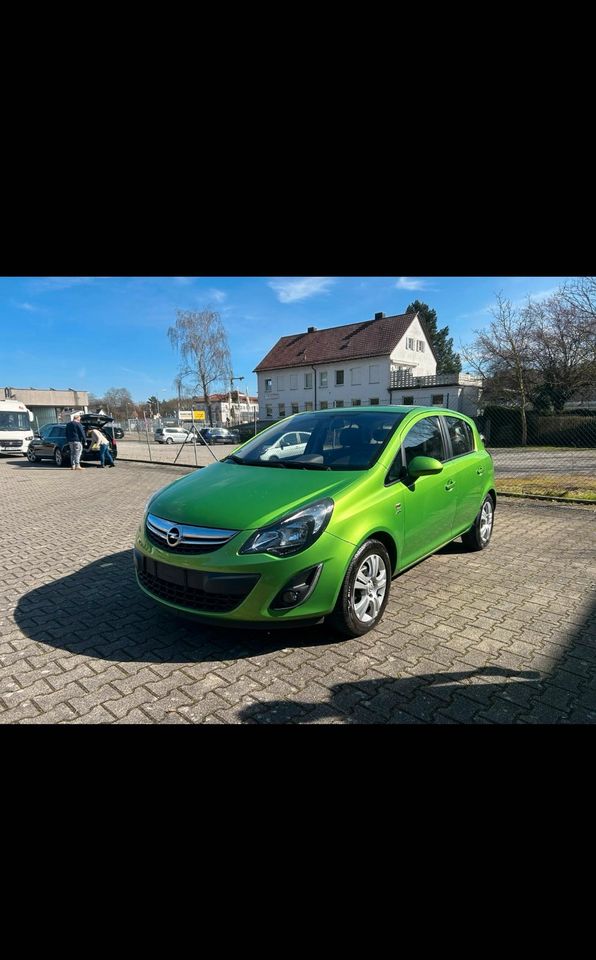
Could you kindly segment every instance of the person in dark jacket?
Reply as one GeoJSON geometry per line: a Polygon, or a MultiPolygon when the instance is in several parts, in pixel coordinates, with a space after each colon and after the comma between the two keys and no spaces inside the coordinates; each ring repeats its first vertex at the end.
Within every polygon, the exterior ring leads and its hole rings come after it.
{"type": "Polygon", "coordinates": [[[81,455],[86,438],[85,432],[80,422],[80,415],[75,415],[71,421],[66,424],[66,438],[70,446],[71,470],[82,470],[80,463],[81,455]]]}

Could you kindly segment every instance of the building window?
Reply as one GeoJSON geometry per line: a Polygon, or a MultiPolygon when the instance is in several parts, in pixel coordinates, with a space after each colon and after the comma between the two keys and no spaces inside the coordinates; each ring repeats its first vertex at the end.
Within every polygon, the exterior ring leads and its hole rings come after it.
{"type": "Polygon", "coordinates": [[[283,376],[278,376],[277,381],[277,386],[278,392],[284,389],[285,385],[285,377],[283,376]]]}
{"type": "Polygon", "coordinates": [[[336,386],[343,385],[344,383],[344,371],[343,369],[341,370],[336,370],[335,373],[335,382],[336,386]]]}
{"type": "Polygon", "coordinates": [[[325,370],[325,372],[320,372],[319,375],[319,386],[322,387],[326,388],[328,385],[328,374],[325,370]]]}
{"type": "Polygon", "coordinates": [[[313,373],[304,373],[304,389],[312,389],[313,385],[313,373]]]}
{"type": "Polygon", "coordinates": [[[370,398],[369,403],[370,406],[379,405],[379,398],[377,397],[375,398],[370,398]]]}
{"type": "Polygon", "coordinates": [[[313,402],[311,401],[306,401],[305,404],[305,411],[312,411],[313,409],[313,402]]]}
{"type": "Polygon", "coordinates": [[[414,338],[406,338],[406,349],[409,350],[414,350],[414,338]]]}
{"type": "Polygon", "coordinates": [[[283,419],[286,415],[285,408],[285,403],[279,403],[279,417],[283,419]]]}
{"type": "Polygon", "coordinates": [[[344,406],[344,401],[342,400],[337,400],[335,403],[335,407],[338,408],[343,408],[344,406]]]}
{"type": "Polygon", "coordinates": [[[321,401],[320,403],[320,407],[318,407],[322,410],[327,410],[328,408],[328,402],[326,401],[321,401]]]}
{"type": "Polygon", "coordinates": [[[266,378],[265,381],[265,392],[271,392],[272,390],[272,378],[266,378]]]}
{"type": "Polygon", "coordinates": [[[299,404],[296,402],[292,402],[291,406],[291,410],[292,414],[297,414],[299,411],[299,404]]]}
{"type": "Polygon", "coordinates": [[[361,368],[359,367],[357,368],[352,368],[351,373],[351,385],[361,385],[361,368]]]}
{"type": "Polygon", "coordinates": [[[418,352],[424,352],[425,348],[425,346],[424,341],[417,340],[416,344],[416,348],[418,352]]]}
{"type": "Polygon", "coordinates": [[[403,396],[402,403],[404,405],[413,405],[414,403],[414,397],[412,396],[403,396]]]}
{"type": "Polygon", "coordinates": [[[380,383],[380,376],[379,372],[380,368],[378,364],[369,366],[369,383],[380,383]]]}
{"type": "Polygon", "coordinates": [[[272,418],[273,414],[272,413],[272,405],[270,404],[266,404],[265,411],[267,419],[268,418],[272,418]]]}
{"type": "Polygon", "coordinates": [[[297,375],[290,375],[290,389],[297,389],[297,375]]]}
{"type": "Polygon", "coordinates": [[[361,399],[352,399],[351,404],[354,407],[361,406],[361,399]]]}
{"type": "Polygon", "coordinates": [[[443,406],[444,402],[444,395],[442,394],[438,394],[436,395],[432,395],[431,401],[432,405],[434,405],[443,406]]]}

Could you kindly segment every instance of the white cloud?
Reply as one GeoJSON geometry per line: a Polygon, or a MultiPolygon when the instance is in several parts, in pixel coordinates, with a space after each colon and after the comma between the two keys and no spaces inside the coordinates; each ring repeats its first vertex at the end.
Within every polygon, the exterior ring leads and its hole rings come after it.
{"type": "Polygon", "coordinates": [[[336,280],[332,277],[309,277],[297,279],[278,279],[269,281],[268,285],[277,293],[279,301],[283,303],[289,303],[308,298],[317,294],[328,292],[329,288],[336,280]]]}
{"type": "Polygon", "coordinates": [[[39,308],[34,306],[27,302],[21,303],[15,303],[15,306],[20,309],[28,311],[39,312],[39,308]]]}
{"type": "Polygon", "coordinates": [[[223,291],[216,288],[212,288],[207,292],[207,296],[216,302],[219,303],[223,302],[227,297],[227,294],[223,291]]]}
{"type": "Polygon", "coordinates": [[[85,284],[89,284],[99,279],[110,279],[110,277],[70,277],[67,276],[63,277],[48,277],[36,278],[32,280],[31,287],[32,292],[39,293],[49,291],[54,291],[66,289],[85,284]]]}
{"type": "Polygon", "coordinates": [[[409,290],[412,291],[425,289],[428,285],[426,281],[407,277],[400,277],[395,285],[397,289],[409,290]]]}

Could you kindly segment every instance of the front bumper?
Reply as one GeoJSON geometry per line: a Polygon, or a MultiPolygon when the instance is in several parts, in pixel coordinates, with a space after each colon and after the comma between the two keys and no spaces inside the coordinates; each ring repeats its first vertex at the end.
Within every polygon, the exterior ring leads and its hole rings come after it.
{"type": "Polygon", "coordinates": [[[254,556],[237,554],[246,539],[246,531],[213,552],[200,555],[177,554],[159,548],[148,539],[143,524],[137,536],[133,553],[137,580],[142,590],[158,603],[194,619],[207,622],[268,627],[316,623],[333,610],[354,546],[325,532],[311,547],[292,557],[278,558],[265,554],[254,556]],[[321,570],[312,593],[300,605],[284,610],[272,610],[271,605],[285,585],[301,571],[320,565],[321,570]]]}

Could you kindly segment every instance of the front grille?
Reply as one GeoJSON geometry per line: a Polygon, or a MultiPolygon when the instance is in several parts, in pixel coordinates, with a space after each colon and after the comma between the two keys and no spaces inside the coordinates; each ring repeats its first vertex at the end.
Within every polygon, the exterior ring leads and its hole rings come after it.
{"type": "Polygon", "coordinates": [[[236,535],[239,531],[194,526],[185,524],[178,524],[148,513],[145,528],[148,539],[163,550],[173,553],[198,555],[213,552],[226,543],[236,535]],[[175,530],[179,538],[176,543],[172,543],[170,533],[175,530]]]}
{"type": "Polygon", "coordinates": [[[24,443],[20,440],[0,440],[0,446],[7,448],[21,448],[24,443]]]}
{"type": "Polygon", "coordinates": [[[259,579],[259,575],[234,575],[207,573],[172,566],[155,561],[135,550],[134,554],[138,577],[142,585],[155,596],[187,608],[208,613],[227,613],[237,608],[247,597],[259,579]]]}

